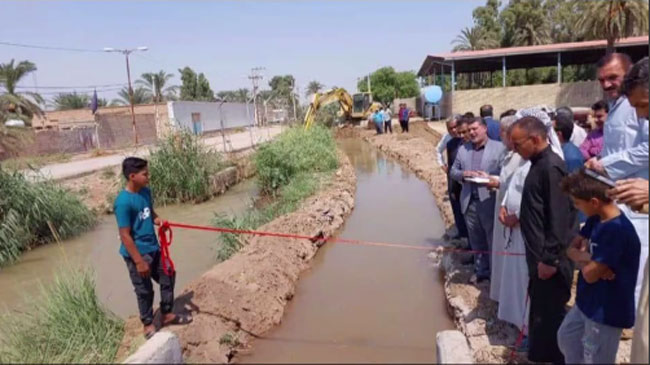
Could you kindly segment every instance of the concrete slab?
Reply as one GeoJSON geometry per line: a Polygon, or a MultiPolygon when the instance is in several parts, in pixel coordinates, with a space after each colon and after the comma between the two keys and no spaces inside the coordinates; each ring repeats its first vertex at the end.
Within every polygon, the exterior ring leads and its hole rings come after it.
{"type": "Polygon", "coordinates": [[[144,344],[132,355],[127,358],[124,362],[124,364],[182,364],[183,360],[181,346],[178,337],[173,333],[165,331],[158,332],[144,344]]]}
{"type": "Polygon", "coordinates": [[[436,345],[437,363],[442,364],[471,364],[475,362],[472,356],[465,336],[459,331],[453,330],[444,331],[438,332],[436,336],[436,345]]]}

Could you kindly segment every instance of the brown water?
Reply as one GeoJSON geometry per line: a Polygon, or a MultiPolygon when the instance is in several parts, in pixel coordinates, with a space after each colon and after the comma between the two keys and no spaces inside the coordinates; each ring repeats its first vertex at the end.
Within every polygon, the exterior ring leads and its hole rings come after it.
{"type": "MultiPolygon", "coordinates": [[[[0,310],[23,310],[35,302],[25,298],[39,294],[41,286],[45,286],[52,282],[54,273],[71,266],[88,266],[95,271],[98,296],[108,309],[124,318],[138,313],[136,301],[125,264],[118,252],[119,244],[118,232],[113,216],[103,216],[94,230],[62,243],[46,245],[25,253],[18,263],[2,269],[0,273],[0,310]]],[[[176,293],[178,293],[191,281],[206,271],[216,263],[215,249],[217,244],[215,233],[201,231],[174,229],[174,243],[170,249],[177,271],[176,293]]],[[[233,187],[224,194],[204,203],[196,205],[178,205],[156,208],[157,213],[164,219],[180,222],[204,225],[209,225],[215,212],[231,214],[243,212],[250,205],[257,192],[256,186],[252,180],[247,180],[233,187]]]]}
{"type": "MultiPolygon", "coordinates": [[[[312,268],[301,277],[293,300],[288,307],[282,324],[262,339],[254,341],[252,354],[239,358],[238,362],[271,363],[345,363],[356,362],[435,363],[435,336],[438,331],[454,328],[448,316],[439,271],[433,267],[425,251],[378,247],[326,244],[316,257],[312,268]]],[[[346,140],[341,143],[356,169],[358,182],[354,209],[340,235],[345,238],[433,247],[444,233],[444,226],[433,197],[427,185],[395,162],[387,159],[367,144],[358,140],[346,140]]]]}

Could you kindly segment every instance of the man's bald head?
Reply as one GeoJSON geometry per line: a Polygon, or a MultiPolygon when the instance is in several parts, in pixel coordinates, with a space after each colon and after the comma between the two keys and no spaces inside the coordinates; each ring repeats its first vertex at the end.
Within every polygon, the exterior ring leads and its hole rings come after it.
{"type": "Polygon", "coordinates": [[[513,149],[525,159],[528,160],[533,156],[540,152],[548,146],[548,135],[546,127],[541,120],[533,116],[527,116],[518,120],[510,126],[508,132],[513,149]]]}

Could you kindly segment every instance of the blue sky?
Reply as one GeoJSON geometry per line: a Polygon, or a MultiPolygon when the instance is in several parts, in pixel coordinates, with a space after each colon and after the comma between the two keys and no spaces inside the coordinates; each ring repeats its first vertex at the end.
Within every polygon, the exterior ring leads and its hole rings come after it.
{"type": "MultiPolygon", "coordinates": [[[[81,48],[126,47],[149,46],[149,51],[131,57],[132,75],[163,69],[175,73],[174,82],[180,83],[177,69],[187,65],[199,72],[205,73],[215,91],[251,86],[247,76],[255,65],[265,67],[263,85],[266,89],[268,80],[273,75],[292,73],[302,91],[310,80],[317,80],[328,86],[343,86],[351,92],[356,91],[356,79],[382,66],[392,66],[399,70],[417,70],[427,54],[447,51],[452,47],[450,43],[462,28],[472,24],[471,12],[477,6],[484,4],[485,0],[439,0],[432,1],[109,1],[3,1],[3,20],[0,24],[0,41],[59,47],[81,48]]],[[[79,53],[19,48],[0,45],[0,62],[28,59],[38,66],[36,76],[25,79],[24,86],[61,86],[102,85],[126,82],[125,62],[121,55],[110,53],[79,53]]],[[[115,91],[107,91],[99,94],[110,99],[115,96],[115,91]]]]}

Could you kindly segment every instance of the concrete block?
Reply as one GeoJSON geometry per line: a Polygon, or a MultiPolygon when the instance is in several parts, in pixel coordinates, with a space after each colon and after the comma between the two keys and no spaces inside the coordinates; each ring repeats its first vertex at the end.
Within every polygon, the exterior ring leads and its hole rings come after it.
{"type": "Polygon", "coordinates": [[[181,346],[178,337],[173,333],[165,331],[161,331],[156,333],[153,337],[146,342],[132,355],[127,358],[124,362],[124,364],[182,364],[183,360],[181,346]]]}
{"type": "Polygon", "coordinates": [[[460,331],[454,330],[447,330],[436,333],[436,347],[437,363],[442,364],[471,364],[475,362],[471,354],[466,338],[460,331]]]}

